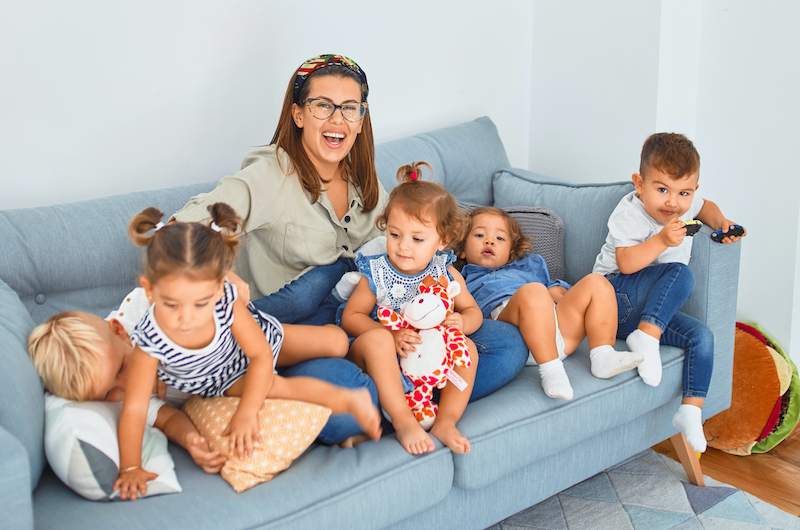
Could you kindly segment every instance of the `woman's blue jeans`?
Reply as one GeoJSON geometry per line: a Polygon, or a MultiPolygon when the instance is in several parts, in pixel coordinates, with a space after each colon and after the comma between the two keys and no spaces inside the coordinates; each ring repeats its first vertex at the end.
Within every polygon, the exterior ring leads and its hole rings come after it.
{"type": "Polygon", "coordinates": [[[661,344],[683,348],[685,352],[683,371],[683,397],[706,397],[713,369],[714,339],[713,334],[705,324],[679,310],[691,295],[695,285],[695,278],[688,266],[681,263],[666,263],[647,267],[633,274],[618,273],[607,277],[616,290],[618,309],[618,337],[624,339],[637,328],[640,322],[648,322],[662,329],[661,344]]]}
{"type": "MultiPolygon", "coordinates": [[[[337,309],[342,302],[332,289],[344,273],[356,270],[355,261],[341,257],[336,263],[312,269],[277,292],[253,302],[256,308],[274,316],[281,322],[310,325],[323,325],[335,322],[337,309]]],[[[478,367],[470,401],[474,401],[492,393],[510,381],[520,372],[528,357],[528,349],[517,327],[507,323],[484,319],[482,327],[468,337],[475,342],[479,357],[478,367]]],[[[311,360],[292,366],[277,369],[284,377],[303,376],[314,377],[345,388],[369,388],[374,402],[378,407],[377,390],[373,380],[354,364],[344,359],[330,359],[325,358],[311,360]]],[[[362,432],[352,416],[348,414],[332,415],[317,439],[324,443],[335,444],[362,432]]]]}

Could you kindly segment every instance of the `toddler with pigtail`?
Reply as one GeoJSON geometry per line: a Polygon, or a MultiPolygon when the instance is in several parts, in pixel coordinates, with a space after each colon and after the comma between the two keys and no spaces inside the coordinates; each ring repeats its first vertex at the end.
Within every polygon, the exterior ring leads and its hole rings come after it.
{"type": "MultiPolygon", "coordinates": [[[[350,297],[342,315],[342,328],[355,339],[347,356],[370,375],[376,383],[381,405],[393,424],[398,440],[410,454],[419,454],[434,450],[432,440],[417,421],[407,403],[404,392],[409,390],[410,381],[402,377],[396,356],[407,357],[421,341],[418,333],[408,328],[392,332],[371,317],[376,305],[385,306],[401,313],[405,307],[419,292],[418,287],[428,275],[436,281],[443,276],[460,284],[461,292],[454,299],[455,312],[447,317],[442,326],[459,329],[465,336],[479,329],[483,319],[459,272],[452,267],[453,252],[443,252],[447,246],[458,241],[463,224],[455,200],[441,185],[421,180],[419,171],[424,167],[431,171],[430,165],[422,161],[399,168],[397,178],[400,183],[391,193],[385,211],[376,221],[378,228],[386,232],[386,254],[371,256],[358,256],[356,262],[363,276],[350,297]]],[[[438,413],[430,432],[455,453],[467,453],[470,449],[469,441],[458,430],[456,425],[468,403],[474,381],[478,359],[474,342],[466,339],[471,361],[467,368],[453,368],[466,384],[462,391],[456,384],[447,384],[441,391],[438,413]]]]}
{"type": "Polygon", "coordinates": [[[316,379],[304,377],[284,378],[273,372],[280,352],[284,365],[309,358],[314,352],[330,356],[342,356],[347,349],[347,336],[336,326],[302,326],[282,325],[276,319],[247,305],[238,297],[236,287],[225,279],[225,268],[230,265],[238,245],[241,220],[231,207],[224,203],[210,205],[211,224],[175,222],[165,225],[161,221],[163,214],[155,208],[148,208],[133,218],[129,225],[129,233],[135,244],[146,247],[143,273],[139,280],[151,305],[130,335],[135,347],[130,363],[128,380],[119,424],[120,474],[114,485],[123,500],[146,492],[146,482],[155,477],[141,466],[142,439],[154,376],[182,392],[207,396],[242,397],[239,405],[223,435],[229,435],[229,455],[240,458],[252,454],[253,444],[260,440],[257,415],[266,398],[299,400],[328,407],[335,413],[348,413],[354,416],[368,437],[376,439],[380,436],[380,417],[367,389],[349,390],[316,379]]]}

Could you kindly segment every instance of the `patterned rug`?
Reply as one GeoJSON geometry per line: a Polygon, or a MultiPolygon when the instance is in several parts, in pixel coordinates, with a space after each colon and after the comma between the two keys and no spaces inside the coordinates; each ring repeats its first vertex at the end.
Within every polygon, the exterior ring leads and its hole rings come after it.
{"type": "Polygon", "coordinates": [[[789,530],[800,529],[800,519],[738,489],[705,476],[705,487],[698,487],[688,483],[682,465],[649,449],[536,505],[520,512],[486,530],[683,530],[789,530]]]}

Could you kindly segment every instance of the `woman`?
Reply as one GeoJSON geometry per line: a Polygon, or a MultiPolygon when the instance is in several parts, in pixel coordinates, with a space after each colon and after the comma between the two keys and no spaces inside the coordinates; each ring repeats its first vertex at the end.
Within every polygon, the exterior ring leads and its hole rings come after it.
{"type": "MultiPolygon", "coordinates": [[[[180,221],[207,221],[208,205],[221,201],[230,204],[244,220],[246,258],[236,262],[235,270],[251,287],[255,306],[285,323],[332,324],[340,301],[332,290],[343,274],[354,269],[355,248],[381,234],[374,224],[389,197],[377,179],[374,161],[374,144],[367,98],[369,90],[365,73],[352,59],[339,55],[320,55],[302,64],[289,82],[276,131],[270,145],[247,155],[238,174],[223,178],[212,192],[195,197],[173,217],[180,221]]],[[[511,380],[524,365],[528,350],[514,326],[485,320],[482,327],[471,337],[477,345],[480,359],[472,399],[483,397],[511,380]]],[[[368,387],[377,403],[377,393],[373,381],[347,360],[340,359],[315,359],[280,369],[282,376],[312,376],[347,388],[368,387]]],[[[352,417],[333,416],[319,436],[324,443],[338,443],[360,432],[352,417]]],[[[449,403],[439,404],[446,411],[449,403]]]]}

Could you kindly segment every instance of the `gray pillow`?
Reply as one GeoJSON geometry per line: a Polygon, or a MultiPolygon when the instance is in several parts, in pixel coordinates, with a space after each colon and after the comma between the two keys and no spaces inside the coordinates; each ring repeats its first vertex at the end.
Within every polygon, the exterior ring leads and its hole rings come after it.
{"type": "MultiPolygon", "coordinates": [[[[509,213],[519,224],[524,235],[532,239],[533,247],[533,252],[540,255],[545,259],[551,280],[564,279],[565,273],[564,248],[564,223],[555,212],[545,207],[534,207],[521,206],[500,208],[509,213]]],[[[459,208],[466,214],[472,211],[477,205],[458,203],[459,208]]]]}

